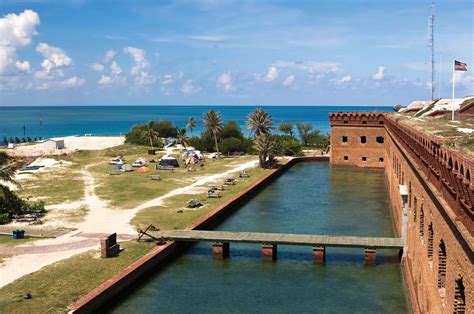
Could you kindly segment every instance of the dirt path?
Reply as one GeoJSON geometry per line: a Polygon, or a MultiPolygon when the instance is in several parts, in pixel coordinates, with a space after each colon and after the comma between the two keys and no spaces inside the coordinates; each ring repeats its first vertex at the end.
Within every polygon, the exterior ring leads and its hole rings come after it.
{"type": "Polygon", "coordinates": [[[84,221],[76,225],[77,230],[54,239],[41,240],[35,241],[33,245],[8,248],[0,247],[0,254],[19,254],[6,259],[0,266],[0,288],[25,275],[37,271],[43,267],[100,246],[98,239],[107,234],[116,232],[124,238],[131,238],[137,234],[130,222],[140,210],[150,207],[162,205],[164,200],[170,197],[181,194],[192,194],[198,187],[250,168],[255,167],[259,161],[255,160],[234,167],[225,172],[203,177],[190,185],[170,191],[166,194],[145,202],[133,209],[122,209],[110,208],[107,201],[101,199],[94,193],[98,184],[88,169],[94,165],[88,165],[81,171],[85,184],[85,198],[79,202],[87,206],[89,210],[84,221]]]}

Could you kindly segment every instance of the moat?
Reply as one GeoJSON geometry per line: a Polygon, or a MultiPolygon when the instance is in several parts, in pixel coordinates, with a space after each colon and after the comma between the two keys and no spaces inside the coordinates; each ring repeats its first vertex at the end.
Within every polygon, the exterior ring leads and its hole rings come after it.
{"type": "MultiPolygon", "coordinates": [[[[182,256],[173,261],[130,295],[113,310],[117,313],[139,312],[143,313],[160,312],[177,313],[206,312],[289,312],[336,312],[365,312],[404,313],[409,311],[408,303],[396,250],[378,250],[376,266],[364,266],[362,249],[327,248],[325,265],[313,265],[310,247],[278,246],[278,259],[275,263],[261,261],[260,246],[249,244],[231,244],[230,258],[226,260],[212,260],[211,243],[199,243],[182,256]]],[[[359,171],[353,169],[332,167],[326,162],[297,164],[218,226],[216,230],[371,236],[389,237],[395,236],[389,210],[389,200],[383,172],[359,171]]]]}

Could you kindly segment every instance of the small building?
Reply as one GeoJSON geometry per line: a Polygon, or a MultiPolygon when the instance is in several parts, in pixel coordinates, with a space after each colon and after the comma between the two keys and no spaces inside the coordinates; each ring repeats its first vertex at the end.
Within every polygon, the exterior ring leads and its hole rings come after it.
{"type": "Polygon", "coordinates": [[[65,145],[64,140],[57,140],[49,139],[45,141],[42,144],[43,149],[50,150],[55,150],[64,149],[65,147],[65,145]]]}

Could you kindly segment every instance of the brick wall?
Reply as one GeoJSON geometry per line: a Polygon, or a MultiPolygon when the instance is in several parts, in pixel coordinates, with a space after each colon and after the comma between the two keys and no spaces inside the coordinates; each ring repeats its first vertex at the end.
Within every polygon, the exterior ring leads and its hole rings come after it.
{"type": "MultiPolygon", "coordinates": [[[[338,165],[344,164],[340,156],[381,155],[384,149],[384,166],[395,228],[398,235],[402,235],[402,200],[399,187],[404,185],[408,192],[407,207],[407,245],[403,264],[406,269],[407,283],[415,312],[428,313],[452,313],[464,307],[466,313],[474,313],[473,235],[471,192],[472,184],[470,174],[472,162],[464,156],[448,150],[436,139],[400,125],[393,119],[383,114],[365,113],[365,119],[372,114],[369,121],[362,125],[362,113],[339,113],[330,115],[331,123],[331,163],[338,165]],[[350,141],[350,137],[358,137],[365,132],[371,137],[376,136],[383,127],[385,141],[382,149],[375,144],[363,146],[356,141],[350,141]],[[338,139],[348,133],[349,141],[344,143],[338,139]],[[460,303],[464,295],[464,306],[460,303]]],[[[349,160],[345,164],[364,168],[368,165],[349,160]]]]}

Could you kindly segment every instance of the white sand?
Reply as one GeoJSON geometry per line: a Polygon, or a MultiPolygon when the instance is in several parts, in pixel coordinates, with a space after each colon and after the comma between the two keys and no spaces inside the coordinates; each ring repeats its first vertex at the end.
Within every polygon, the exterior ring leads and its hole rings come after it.
{"type": "MultiPolygon", "coordinates": [[[[136,231],[130,222],[139,211],[146,208],[162,205],[165,199],[180,194],[192,194],[202,189],[202,186],[214,181],[227,177],[232,174],[254,167],[258,164],[258,160],[254,160],[243,164],[237,165],[225,172],[200,178],[195,182],[185,187],[173,190],[166,194],[146,202],[132,209],[113,209],[109,207],[107,202],[99,198],[95,193],[95,189],[97,185],[96,181],[86,167],[82,172],[85,183],[85,198],[78,202],[74,202],[74,205],[79,207],[86,205],[89,209],[85,221],[74,226],[77,230],[57,238],[45,240],[37,241],[34,246],[68,243],[84,239],[76,236],[79,232],[90,233],[103,233],[136,234],[136,231]]],[[[6,259],[0,267],[0,287],[5,285],[27,274],[37,271],[43,267],[72,256],[89,250],[98,248],[97,244],[89,247],[65,251],[51,253],[31,254],[18,255],[6,259]]]]}
{"type": "Polygon", "coordinates": [[[19,145],[12,149],[7,149],[8,154],[16,156],[33,156],[56,155],[67,154],[79,150],[100,150],[120,145],[124,143],[125,139],[123,136],[112,136],[108,137],[104,136],[89,136],[85,137],[73,136],[67,136],[69,137],[51,138],[54,140],[64,140],[65,145],[65,149],[53,150],[45,148],[44,143],[39,143],[31,145],[19,145]]]}

